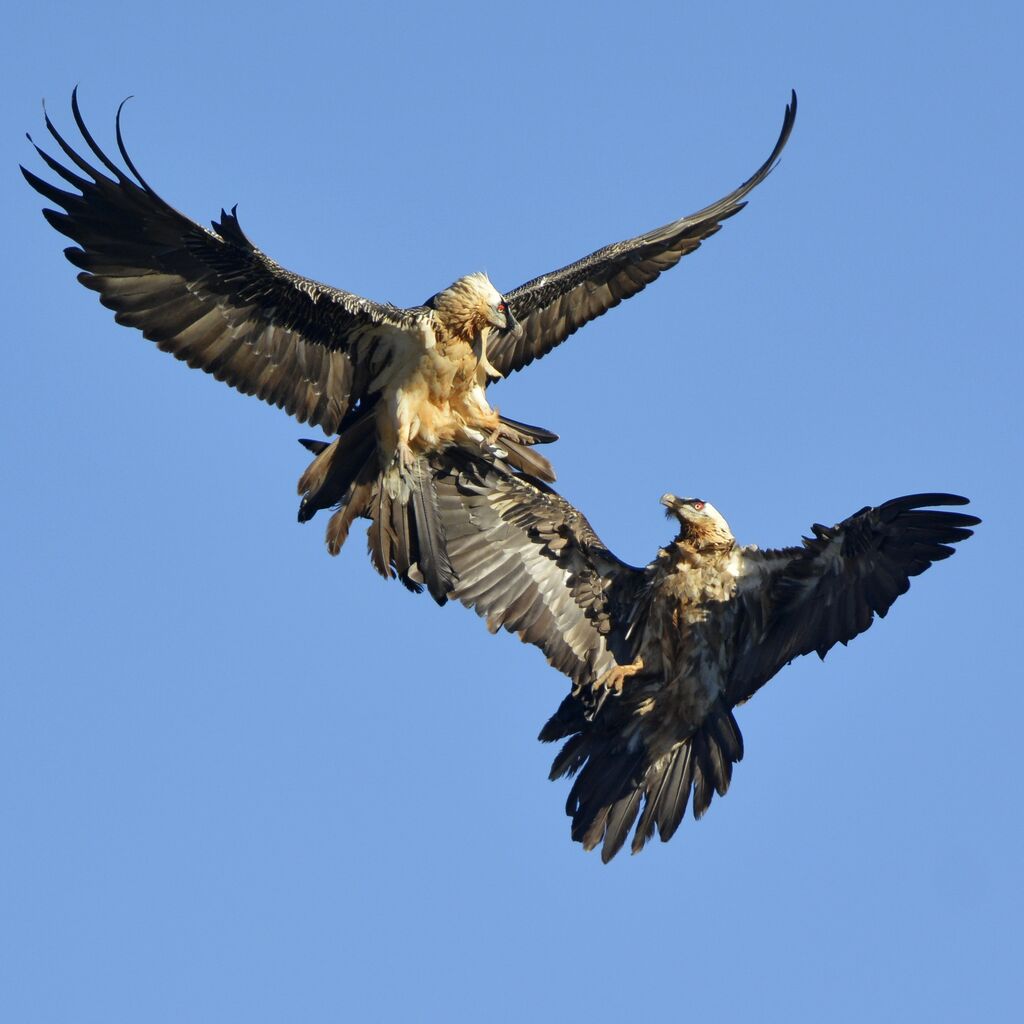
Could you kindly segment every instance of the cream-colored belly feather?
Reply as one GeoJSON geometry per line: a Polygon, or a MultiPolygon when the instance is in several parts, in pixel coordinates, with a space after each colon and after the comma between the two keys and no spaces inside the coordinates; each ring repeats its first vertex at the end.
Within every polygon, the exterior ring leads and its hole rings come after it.
{"type": "Polygon", "coordinates": [[[438,344],[424,352],[417,364],[394,391],[393,401],[385,403],[381,418],[381,439],[390,441],[390,452],[381,452],[386,456],[403,449],[414,452],[430,451],[449,442],[470,439],[478,440],[496,429],[499,422],[498,413],[488,405],[485,394],[486,374],[470,344],[460,338],[438,344]],[[384,424],[390,418],[394,426],[384,424]]]}

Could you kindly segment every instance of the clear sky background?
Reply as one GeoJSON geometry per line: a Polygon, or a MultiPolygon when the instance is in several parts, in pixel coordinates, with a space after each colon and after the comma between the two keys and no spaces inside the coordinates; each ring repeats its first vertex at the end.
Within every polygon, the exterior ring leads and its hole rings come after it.
{"type": "Polygon", "coordinates": [[[0,1019],[12,1022],[448,1020],[1007,1020],[1019,1012],[1022,833],[1020,623],[1022,151],[1020,4],[582,4],[314,6],[184,3],[159,6],[18,4],[6,17],[2,72],[4,350],[0,771],[0,1019]],[[743,543],[791,544],[809,527],[909,491],[950,490],[970,495],[985,525],[848,649],[790,666],[738,714],[748,750],[728,795],[672,839],[604,866],[569,840],[564,784],[545,781],[553,751],[533,738],[566,689],[540,655],[458,607],[440,609],[373,574],[357,530],[337,560],[323,550],[323,519],[295,524],[304,427],[157,351],[81,289],[15,164],[41,169],[22,132],[44,139],[39,99],[68,132],[73,84],[96,137],[112,145],[114,108],[129,93],[124,129],[135,163],[168,201],[204,222],[235,202],[248,234],[284,266],[377,299],[415,305],[462,273],[485,269],[502,290],[719,198],[756,168],[774,143],[791,86],[799,91],[800,115],[780,167],[718,235],[661,280],[492,393],[503,412],[556,429],[559,486],[622,557],[643,564],[671,534],[656,499],[666,489],[713,499],[743,543]]]}

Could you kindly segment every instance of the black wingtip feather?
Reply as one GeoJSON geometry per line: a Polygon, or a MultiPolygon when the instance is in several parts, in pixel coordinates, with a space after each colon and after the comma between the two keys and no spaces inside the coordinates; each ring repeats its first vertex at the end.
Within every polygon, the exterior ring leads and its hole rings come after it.
{"type": "Polygon", "coordinates": [[[122,112],[126,103],[135,97],[129,95],[122,100],[118,107],[115,118],[115,138],[121,156],[126,166],[137,182],[152,198],[158,199],[157,195],[140,173],[130,157],[124,142],[121,125],[122,112]]]}
{"type": "Polygon", "coordinates": [[[301,438],[297,440],[302,446],[315,455],[320,453],[330,446],[330,442],[322,440],[316,439],[301,438]]]}
{"type": "Polygon", "coordinates": [[[65,206],[66,201],[75,198],[72,194],[65,191],[39,177],[23,166],[19,165],[22,175],[30,186],[48,200],[61,206],[65,206]]]}
{"type": "Polygon", "coordinates": [[[213,230],[226,241],[248,251],[254,250],[255,246],[242,230],[237,214],[237,204],[228,212],[222,208],[219,220],[212,221],[213,230]]]}
{"type": "MultiPolygon", "coordinates": [[[[74,150],[58,131],[44,108],[44,124],[51,136],[68,158],[81,170],[95,180],[100,180],[103,176],[74,150]]],[[[68,180],[74,183],[73,178],[69,171],[50,158],[37,146],[36,150],[52,169],[61,174],[68,180]]]]}
{"type": "Polygon", "coordinates": [[[49,209],[43,209],[42,214],[49,224],[57,231],[66,237],[74,239],[73,226],[70,222],[67,214],[49,209]]]}
{"type": "Polygon", "coordinates": [[[78,101],[78,86],[76,85],[72,92],[71,104],[73,117],[80,134],[93,153],[115,177],[120,184],[126,180],[122,170],[108,158],[104,151],[100,148],[89,131],[81,114],[78,101]]]}

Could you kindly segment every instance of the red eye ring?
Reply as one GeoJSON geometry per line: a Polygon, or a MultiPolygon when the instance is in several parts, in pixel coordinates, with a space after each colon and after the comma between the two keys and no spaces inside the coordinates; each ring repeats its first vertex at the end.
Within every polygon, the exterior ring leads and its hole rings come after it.
{"type": "Polygon", "coordinates": [[[499,312],[505,312],[507,307],[505,301],[501,301],[496,307],[499,312]]]}
{"type": "Polygon", "coordinates": [[[697,500],[693,502],[693,508],[696,510],[702,510],[705,506],[705,502],[697,500]]]}

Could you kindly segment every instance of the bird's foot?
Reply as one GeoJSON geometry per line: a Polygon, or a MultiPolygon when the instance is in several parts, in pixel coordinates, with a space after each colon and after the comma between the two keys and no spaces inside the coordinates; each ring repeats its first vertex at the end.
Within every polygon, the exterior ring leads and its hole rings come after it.
{"type": "Polygon", "coordinates": [[[644,664],[642,657],[638,656],[630,665],[615,665],[600,677],[593,686],[594,691],[603,689],[621,696],[626,679],[631,677],[643,670],[644,664]]]}
{"type": "Polygon", "coordinates": [[[410,446],[406,443],[400,442],[397,447],[394,458],[395,465],[403,476],[407,475],[411,469],[415,461],[415,456],[410,446]]]}
{"type": "Polygon", "coordinates": [[[503,425],[496,407],[492,407],[489,414],[480,425],[483,426],[488,420],[494,423],[493,429],[484,437],[484,446],[493,446],[498,443],[503,433],[503,425]]]}

